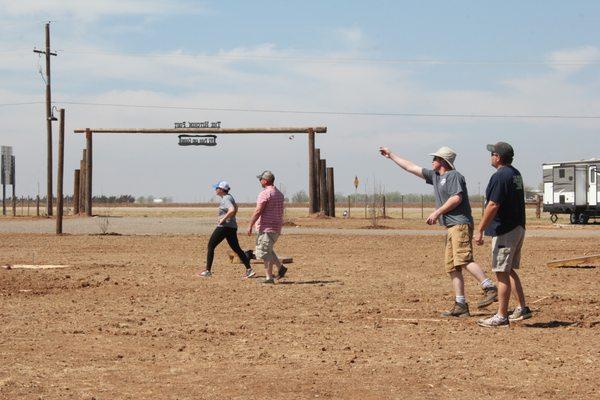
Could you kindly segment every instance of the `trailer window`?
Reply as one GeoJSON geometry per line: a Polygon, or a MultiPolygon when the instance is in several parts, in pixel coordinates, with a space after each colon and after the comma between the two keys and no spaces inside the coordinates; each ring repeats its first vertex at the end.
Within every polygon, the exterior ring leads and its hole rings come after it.
{"type": "Polygon", "coordinates": [[[559,169],[559,178],[564,178],[565,176],[565,170],[563,169],[559,169]]]}
{"type": "Polygon", "coordinates": [[[596,179],[597,169],[595,168],[590,168],[590,184],[594,184],[596,183],[596,179]]]}

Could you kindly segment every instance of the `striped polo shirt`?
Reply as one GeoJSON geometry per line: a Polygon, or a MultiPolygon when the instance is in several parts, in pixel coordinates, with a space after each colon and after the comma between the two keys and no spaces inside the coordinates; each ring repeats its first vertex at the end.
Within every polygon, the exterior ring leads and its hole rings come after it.
{"type": "Polygon", "coordinates": [[[280,233],[283,222],[283,216],[284,196],[275,186],[271,185],[264,188],[264,190],[259,193],[257,200],[257,206],[265,204],[262,212],[256,223],[256,228],[258,232],[273,232],[280,233]]]}

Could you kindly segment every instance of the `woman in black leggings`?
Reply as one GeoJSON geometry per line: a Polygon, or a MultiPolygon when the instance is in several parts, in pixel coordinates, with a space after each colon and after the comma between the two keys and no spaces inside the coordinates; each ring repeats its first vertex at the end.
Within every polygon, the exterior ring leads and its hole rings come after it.
{"type": "Polygon", "coordinates": [[[213,186],[217,195],[221,197],[221,201],[219,207],[219,218],[217,226],[210,238],[208,244],[206,267],[204,271],[197,275],[201,277],[208,277],[212,276],[211,270],[214,257],[215,248],[225,239],[231,248],[245,265],[246,269],[244,277],[249,278],[256,274],[251,268],[249,258],[240,247],[237,237],[237,224],[235,216],[238,208],[232,195],[229,194],[230,187],[227,181],[221,181],[213,186]]]}

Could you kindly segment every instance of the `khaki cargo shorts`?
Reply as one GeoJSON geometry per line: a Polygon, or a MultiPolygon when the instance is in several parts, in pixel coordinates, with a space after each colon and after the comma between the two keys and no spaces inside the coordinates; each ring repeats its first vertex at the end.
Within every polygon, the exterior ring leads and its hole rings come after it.
{"type": "Polygon", "coordinates": [[[473,224],[460,224],[450,227],[447,231],[445,253],[444,261],[445,263],[445,272],[450,273],[454,271],[460,271],[462,267],[474,261],[473,254],[472,240],[473,236],[473,224]]]}
{"type": "Polygon", "coordinates": [[[525,234],[525,230],[521,225],[506,233],[492,238],[492,272],[509,272],[513,269],[518,269],[520,265],[521,251],[523,245],[525,234]]]}
{"type": "Polygon", "coordinates": [[[279,233],[273,232],[262,232],[257,235],[256,240],[256,244],[255,255],[257,259],[268,260],[272,259],[276,255],[274,251],[274,245],[277,240],[279,236],[279,233]]]}

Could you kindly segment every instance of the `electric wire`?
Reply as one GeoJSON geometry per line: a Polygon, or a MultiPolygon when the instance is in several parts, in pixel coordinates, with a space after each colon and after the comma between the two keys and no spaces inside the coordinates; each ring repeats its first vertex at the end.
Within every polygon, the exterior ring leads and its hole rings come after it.
{"type": "MultiPolygon", "coordinates": [[[[470,118],[475,119],[479,118],[486,119],[600,119],[600,115],[573,115],[551,114],[485,114],[463,113],[417,113],[395,112],[328,111],[310,110],[245,108],[223,107],[172,106],[166,105],[153,105],[110,103],[103,103],[72,101],[53,101],[53,104],[99,107],[134,108],[172,110],[189,110],[210,111],[233,112],[262,113],[292,114],[315,115],[348,116],[402,117],[431,118],[470,118]]],[[[43,103],[41,102],[31,102],[27,103],[0,104],[0,106],[34,104],[43,103]]]]}

